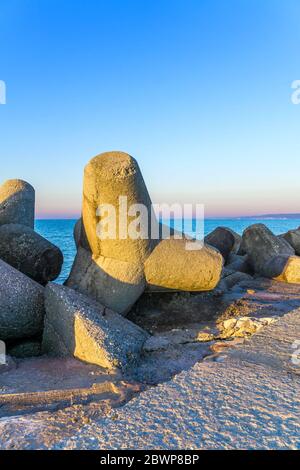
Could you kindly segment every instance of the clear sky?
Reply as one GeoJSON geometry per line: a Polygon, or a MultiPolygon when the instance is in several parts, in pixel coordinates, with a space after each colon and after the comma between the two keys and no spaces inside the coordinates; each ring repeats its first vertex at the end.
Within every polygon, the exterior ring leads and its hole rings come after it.
{"type": "Polygon", "coordinates": [[[37,217],[71,217],[80,213],[83,168],[90,158],[103,151],[120,150],[128,152],[138,160],[151,195],[154,202],[205,203],[207,216],[225,216],[262,213],[300,212],[300,107],[291,103],[291,83],[300,77],[300,0],[1,0],[0,15],[0,79],[5,81],[7,88],[7,105],[0,105],[0,142],[1,180],[20,178],[27,180],[37,189],[37,217]]]}

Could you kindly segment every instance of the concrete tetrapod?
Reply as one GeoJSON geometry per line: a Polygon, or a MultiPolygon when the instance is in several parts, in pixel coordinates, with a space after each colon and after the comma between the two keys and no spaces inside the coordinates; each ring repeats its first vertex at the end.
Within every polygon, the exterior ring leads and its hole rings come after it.
{"type": "Polygon", "coordinates": [[[8,180],[0,187],[0,225],[13,223],[25,225],[33,229],[34,227],[35,192],[33,187],[28,183],[22,180],[14,179],[8,180]]]}
{"type": "Polygon", "coordinates": [[[161,227],[155,216],[149,195],[137,162],[128,154],[121,152],[109,152],[95,156],[85,168],[82,213],[82,224],[78,223],[75,232],[78,250],[69,278],[65,285],[88,295],[121,314],[126,314],[148,285],[158,285],[162,289],[201,291],[213,289],[219,281],[223,264],[223,259],[220,253],[212,248],[204,246],[197,250],[185,250],[186,240],[178,240],[174,236],[167,240],[161,240],[160,233],[161,227]]]}

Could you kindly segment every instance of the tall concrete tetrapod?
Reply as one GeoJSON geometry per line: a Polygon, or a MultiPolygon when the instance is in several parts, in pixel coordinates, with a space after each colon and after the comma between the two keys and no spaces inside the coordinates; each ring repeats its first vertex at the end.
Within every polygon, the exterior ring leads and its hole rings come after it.
{"type": "Polygon", "coordinates": [[[77,253],[67,285],[94,298],[106,306],[122,314],[126,314],[146,288],[168,289],[188,291],[205,291],[213,289],[219,281],[224,260],[217,250],[207,246],[199,250],[186,251],[186,240],[172,237],[164,240],[151,237],[159,226],[154,216],[150,198],[137,162],[128,154],[120,152],[108,152],[97,156],[91,160],[85,168],[84,176],[82,218],[75,226],[75,238],[77,245],[77,253]],[[99,222],[103,221],[105,207],[111,208],[112,215],[116,215],[116,237],[104,239],[99,236],[99,222]],[[133,229],[136,222],[135,212],[130,213],[130,207],[135,211],[140,208],[141,215],[138,230],[143,236],[135,238],[123,233],[125,228],[133,229]],[[125,212],[125,203],[129,212],[125,212]]]}

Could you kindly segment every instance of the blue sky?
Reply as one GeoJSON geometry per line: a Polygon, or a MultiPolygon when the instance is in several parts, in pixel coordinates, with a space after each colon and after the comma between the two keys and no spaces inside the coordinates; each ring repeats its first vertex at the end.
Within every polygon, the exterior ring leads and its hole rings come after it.
{"type": "Polygon", "coordinates": [[[291,103],[291,83],[300,77],[300,2],[296,0],[84,0],[1,0],[0,17],[0,79],[7,83],[7,105],[0,105],[0,143],[1,179],[22,178],[33,184],[37,192],[37,217],[73,216],[80,212],[83,168],[90,158],[103,151],[122,150],[132,154],[138,161],[154,202],[205,203],[207,216],[224,216],[276,212],[300,212],[299,192],[300,158],[300,107],[291,103]]]}

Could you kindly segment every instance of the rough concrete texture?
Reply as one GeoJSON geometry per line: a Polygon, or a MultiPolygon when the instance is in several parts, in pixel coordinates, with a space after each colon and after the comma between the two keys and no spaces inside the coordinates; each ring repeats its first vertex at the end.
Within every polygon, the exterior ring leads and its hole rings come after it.
{"type": "MultiPolygon", "coordinates": [[[[102,414],[103,408],[107,406],[107,399],[113,407],[115,401],[120,404],[134,393],[141,390],[141,386],[133,381],[125,380],[120,371],[109,371],[98,366],[85,363],[72,358],[52,358],[45,356],[27,359],[17,359],[13,362],[8,355],[9,362],[6,371],[2,371],[0,391],[0,418],[9,417],[9,421],[15,416],[30,413],[34,414],[41,410],[50,410],[53,414],[53,420],[55,420],[55,411],[73,405],[77,408],[76,404],[87,404],[97,400],[98,413],[102,414]]],[[[76,428],[76,416],[69,416],[69,421],[66,425],[72,423],[76,428]]],[[[62,423],[57,423],[58,427],[62,428],[62,423]]]]}
{"type": "Polygon", "coordinates": [[[82,218],[78,219],[74,227],[73,234],[74,239],[77,250],[78,249],[80,245],[81,232],[82,224],[82,218]]]}
{"type": "Polygon", "coordinates": [[[232,230],[226,227],[217,227],[214,231],[207,235],[204,240],[207,244],[212,246],[218,249],[226,261],[231,253],[237,253],[241,242],[241,236],[232,230]]]}
{"type": "Polygon", "coordinates": [[[91,251],[90,248],[86,235],[82,221],[82,217],[78,219],[74,227],[74,233],[73,231],[74,239],[77,249],[81,247],[88,251],[91,251]]]}
{"type": "Polygon", "coordinates": [[[219,279],[222,267],[222,258],[217,252],[210,248],[205,247],[201,250],[186,251],[187,240],[177,240],[173,238],[161,241],[163,225],[156,220],[149,195],[137,162],[130,156],[122,152],[109,152],[97,156],[85,167],[84,180],[82,222],[77,223],[74,233],[78,250],[71,272],[66,285],[86,294],[121,314],[126,315],[130,309],[142,294],[146,287],[145,277],[149,278],[149,284],[165,289],[206,291],[214,288],[219,279]],[[175,252],[178,265],[170,264],[170,258],[175,252]],[[113,230],[104,238],[108,226],[113,230]],[[205,271],[205,262],[209,268],[205,271]]]}
{"type": "Polygon", "coordinates": [[[56,448],[79,449],[204,449],[300,449],[300,384],[299,367],[292,364],[293,342],[300,336],[300,312],[298,310],[287,315],[277,323],[268,327],[244,344],[215,358],[195,365],[191,370],[179,374],[172,381],[146,391],[119,410],[111,412],[108,416],[82,428],[80,432],[72,437],[57,443],[56,448]]]}
{"type": "Polygon", "coordinates": [[[221,276],[221,279],[223,279],[230,275],[231,274],[232,274],[237,271],[229,269],[226,267],[228,266],[224,267],[223,268],[221,276]]]}
{"type": "Polygon", "coordinates": [[[145,288],[145,280],[143,271],[140,263],[129,263],[125,261],[116,260],[112,258],[108,258],[100,257],[94,260],[91,253],[85,249],[79,246],[76,256],[69,278],[66,283],[67,286],[87,295],[93,299],[123,315],[127,314],[131,307],[143,292],[145,288]]]}
{"type": "MultiPolygon", "coordinates": [[[[16,368],[16,363],[14,359],[9,355],[8,356],[7,352],[6,350],[5,357],[4,359],[3,354],[4,353],[1,353],[0,372],[0,374],[4,374],[8,372],[10,372],[16,368]]],[[[1,386],[0,390],[3,389],[1,386]]],[[[2,381],[2,376],[1,379],[2,381]]]]}
{"type": "Polygon", "coordinates": [[[264,224],[255,224],[250,226],[244,231],[242,239],[242,245],[248,256],[249,263],[255,272],[266,277],[269,277],[269,272],[266,268],[271,259],[277,256],[293,256],[295,253],[294,249],[282,238],[275,236],[264,224]]]}
{"type": "MultiPolygon", "coordinates": [[[[78,223],[75,232],[78,248],[77,255],[66,285],[86,294],[122,314],[126,314],[144,290],[145,282],[143,271],[143,263],[156,242],[150,239],[149,234],[152,210],[151,201],[137,162],[127,154],[120,152],[110,152],[98,156],[91,160],[85,169],[84,180],[82,218],[83,223],[78,223]],[[126,236],[122,239],[118,226],[115,239],[101,239],[99,225],[101,218],[107,217],[107,212],[99,213],[101,206],[110,205],[116,214],[118,223],[123,209],[126,215],[129,208],[135,204],[143,204],[148,211],[146,219],[141,225],[141,229],[147,235],[149,239],[133,239],[126,236]],[[126,208],[120,204],[119,196],[126,198],[126,208]]],[[[132,222],[130,216],[126,216],[119,226],[125,229],[132,222]]]]}
{"type": "Polygon", "coordinates": [[[158,293],[144,294],[127,317],[154,335],[144,345],[144,354],[143,359],[135,372],[135,377],[142,382],[153,384],[168,380],[176,373],[191,366],[214,351],[219,343],[226,339],[229,346],[237,339],[250,336],[272,322],[276,321],[287,312],[300,307],[300,286],[262,279],[252,280],[248,278],[236,285],[230,290],[223,293],[215,291],[207,293],[158,293]]]}
{"type": "Polygon", "coordinates": [[[163,240],[159,243],[145,262],[145,278],[149,286],[187,291],[201,291],[212,290],[217,284],[220,278],[223,265],[223,259],[220,253],[208,246],[206,246],[199,250],[191,251],[186,250],[186,240],[181,240],[172,238],[168,240],[163,240]]]}
{"type": "Polygon", "coordinates": [[[0,225],[13,223],[16,224],[23,224],[33,229],[34,227],[35,192],[33,187],[28,183],[24,181],[16,179],[8,180],[0,187],[0,225]]]}
{"type": "Polygon", "coordinates": [[[244,280],[248,280],[250,281],[252,279],[250,275],[243,272],[235,272],[225,277],[222,281],[224,284],[226,289],[230,289],[231,288],[235,285],[244,280]]]}
{"type": "Polygon", "coordinates": [[[107,368],[118,368],[124,369],[136,363],[144,343],[148,336],[144,330],[117,314],[92,301],[87,297],[69,288],[49,283],[45,290],[45,304],[46,312],[43,339],[43,351],[54,356],[67,356],[72,355],[80,360],[107,368]]]}
{"type": "Polygon", "coordinates": [[[273,257],[267,264],[265,268],[265,274],[270,278],[276,279],[276,280],[288,283],[300,283],[300,257],[296,256],[279,255],[273,257]]]}
{"type": "Polygon", "coordinates": [[[235,301],[241,297],[240,293],[236,294],[233,299],[232,294],[222,294],[214,290],[215,291],[201,293],[179,292],[145,292],[138,301],[126,317],[130,320],[144,328],[152,334],[158,332],[167,331],[176,328],[184,329],[194,324],[200,324],[212,322],[223,316],[226,311],[235,301]]]}
{"type": "Polygon", "coordinates": [[[201,332],[205,326],[216,330],[221,322],[228,319],[248,316],[254,318],[278,317],[291,310],[291,305],[295,308],[300,307],[300,295],[299,286],[260,278],[254,280],[248,276],[242,276],[234,286],[224,292],[217,289],[211,292],[197,293],[175,292],[158,292],[144,293],[126,318],[144,328],[152,334],[169,332],[175,329],[185,332],[191,329],[201,332]]]}
{"type": "Polygon", "coordinates": [[[16,343],[9,346],[8,345],[7,352],[8,354],[15,358],[23,358],[40,356],[41,354],[41,341],[34,339],[25,339],[27,340],[20,341],[16,343]]]}
{"type": "MultiPolygon", "coordinates": [[[[185,316],[173,307],[173,329],[177,325],[177,331],[172,331],[170,316],[151,316],[157,334],[141,361],[137,370],[140,379],[152,384],[156,372],[156,379],[168,382],[146,390],[122,407],[118,398],[115,403],[93,384],[99,381],[109,382],[106,391],[120,391],[120,382],[116,383],[114,374],[109,378],[102,369],[76,361],[77,365],[67,369],[62,358],[52,365],[47,358],[22,361],[17,368],[2,375],[2,400],[0,428],[0,447],[4,449],[135,449],[286,449],[299,448],[300,416],[299,398],[300,394],[299,364],[292,362],[300,358],[294,343],[300,337],[300,286],[258,278],[252,282],[244,281],[225,295],[226,299],[213,327],[205,329],[213,334],[228,333],[233,329],[237,334],[251,325],[262,323],[271,325],[263,328],[259,325],[258,332],[248,340],[240,338],[212,341],[211,337],[201,342],[191,335],[197,319],[195,307],[192,311],[191,322],[186,328],[180,326],[185,316]],[[48,383],[50,394],[26,395],[30,391],[43,390],[48,383]],[[66,408],[55,411],[57,401],[63,401],[66,408]],[[167,337],[168,347],[160,341],[163,336],[167,337]],[[36,411],[51,407],[52,411],[36,411]],[[87,374],[87,368],[96,368],[87,374]]],[[[198,311],[198,319],[203,317],[203,312],[198,311]]],[[[213,293],[205,293],[203,297],[211,297],[213,293]]],[[[197,299],[201,294],[190,295],[197,299]]],[[[205,310],[209,310],[207,299],[205,310]]],[[[129,387],[125,381],[125,390],[129,387]]]]}
{"type": "Polygon", "coordinates": [[[242,256],[234,254],[233,254],[229,256],[228,262],[226,266],[226,269],[233,271],[243,272],[247,274],[252,274],[253,272],[248,262],[248,258],[247,255],[242,256]]]}
{"type": "Polygon", "coordinates": [[[295,230],[291,230],[281,236],[292,246],[292,247],[295,251],[296,255],[300,256],[300,230],[299,228],[295,230]]]}
{"type": "Polygon", "coordinates": [[[92,159],[85,168],[84,175],[82,218],[88,241],[94,256],[102,256],[128,262],[143,262],[151,251],[153,244],[149,236],[151,225],[151,200],[138,165],[134,158],[123,152],[107,152],[92,159]],[[124,218],[120,225],[120,230],[125,230],[125,236],[123,240],[117,226],[116,239],[100,239],[99,220],[100,216],[107,217],[104,210],[100,215],[99,208],[103,205],[111,204],[116,213],[118,222],[121,213],[124,218]],[[127,214],[127,210],[134,204],[143,204],[148,211],[146,219],[141,228],[142,232],[148,235],[148,239],[131,239],[126,236],[126,229],[132,218],[127,214]],[[126,207],[121,206],[119,196],[126,198],[126,207]],[[125,209],[125,218],[122,210],[125,209]]]}
{"type": "Polygon", "coordinates": [[[300,318],[298,309],[242,345],[213,360],[197,364],[189,371],[181,373],[170,382],[147,391],[121,409],[113,412],[109,416],[83,428],[79,434],[58,444],[58,448],[68,448],[95,449],[104,447],[110,449],[122,448],[137,449],[195,449],[208,448],[241,449],[251,448],[264,449],[299,449],[300,421],[300,406],[299,397],[300,387],[299,366],[294,366],[291,360],[293,342],[300,336],[300,318]]]}
{"type": "Polygon", "coordinates": [[[0,339],[4,340],[30,337],[42,333],[44,313],[44,289],[42,286],[1,260],[0,261],[0,339]]]}
{"type": "Polygon", "coordinates": [[[44,284],[57,278],[60,273],[63,261],[63,255],[60,249],[28,227],[20,224],[8,224],[0,226],[0,258],[7,263],[37,282],[44,284]]]}

